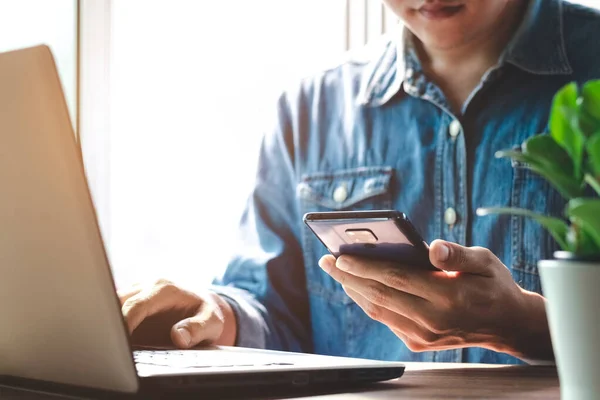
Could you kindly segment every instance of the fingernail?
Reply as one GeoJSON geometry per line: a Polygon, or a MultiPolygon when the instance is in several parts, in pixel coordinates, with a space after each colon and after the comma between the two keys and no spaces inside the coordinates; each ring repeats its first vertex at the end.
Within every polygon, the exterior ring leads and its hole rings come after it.
{"type": "Polygon", "coordinates": [[[322,269],[326,272],[329,272],[331,269],[331,264],[328,259],[324,258],[321,258],[318,263],[321,269],[322,269]]]}
{"type": "Polygon", "coordinates": [[[350,267],[350,266],[346,259],[341,257],[337,259],[336,263],[336,267],[341,270],[344,271],[348,271],[350,267]]]}
{"type": "Polygon", "coordinates": [[[440,261],[447,261],[449,257],[449,253],[450,251],[447,245],[443,244],[438,244],[436,247],[436,258],[440,261]]]}
{"type": "Polygon", "coordinates": [[[178,332],[182,340],[186,347],[190,345],[191,340],[191,336],[189,332],[186,328],[177,328],[177,332],[178,332]]]}

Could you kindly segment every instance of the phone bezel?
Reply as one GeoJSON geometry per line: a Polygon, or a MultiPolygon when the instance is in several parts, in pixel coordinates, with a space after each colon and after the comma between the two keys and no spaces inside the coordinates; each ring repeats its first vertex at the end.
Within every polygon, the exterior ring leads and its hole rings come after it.
{"type": "MultiPolygon", "coordinates": [[[[428,253],[429,247],[409,219],[405,213],[395,210],[362,210],[358,211],[340,211],[312,212],[306,213],[302,219],[307,226],[331,254],[331,251],[327,245],[315,232],[310,225],[311,222],[334,221],[351,221],[362,222],[365,220],[375,220],[379,219],[392,220],[398,228],[411,243],[416,248],[428,253]]],[[[431,268],[438,269],[431,265],[431,268]]]]}

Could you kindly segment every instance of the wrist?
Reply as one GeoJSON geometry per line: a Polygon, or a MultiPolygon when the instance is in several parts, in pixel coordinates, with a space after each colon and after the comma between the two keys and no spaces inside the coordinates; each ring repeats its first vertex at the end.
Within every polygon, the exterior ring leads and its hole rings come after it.
{"type": "Polygon", "coordinates": [[[510,338],[505,344],[505,348],[504,352],[528,362],[534,362],[553,361],[554,357],[545,306],[545,301],[544,297],[537,293],[528,291],[520,288],[522,295],[522,312],[514,313],[517,318],[510,330],[513,334],[507,336],[510,338]]]}

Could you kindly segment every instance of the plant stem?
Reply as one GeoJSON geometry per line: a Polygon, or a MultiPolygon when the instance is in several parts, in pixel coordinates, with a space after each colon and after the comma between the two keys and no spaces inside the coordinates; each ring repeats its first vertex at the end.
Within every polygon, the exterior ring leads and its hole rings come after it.
{"type": "Polygon", "coordinates": [[[600,194],[600,184],[593,176],[589,174],[585,174],[585,176],[584,178],[586,183],[588,183],[594,190],[599,196],[600,194]]]}

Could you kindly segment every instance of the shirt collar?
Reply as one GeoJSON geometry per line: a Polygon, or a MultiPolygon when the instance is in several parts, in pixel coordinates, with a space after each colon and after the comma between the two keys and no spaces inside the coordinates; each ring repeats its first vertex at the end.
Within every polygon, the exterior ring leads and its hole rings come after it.
{"type": "MultiPolygon", "coordinates": [[[[522,22],[499,61],[500,64],[511,64],[529,73],[541,75],[568,75],[573,72],[568,59],[564,38],[563,19],[563,0],[531,0],[522,22]]],[[[384,104],[400,91],[405,80],[410,80],[415,72],[421,69],[412,41],[412,36],[402,25],[398,25],[392,32],[392,39],[387,41],[384,51],[379,53],[379,57],[369,63],[364,73],[358,98],[359,104],[375,107],[384,104]]]]}
{"type": "Polygon", "coordinates": [[[378,56],[367,64],[361,79],[361,84],[357,101],[361,105],[374,106],[379,106],[385,103],[399,91],[406,76],[407,68],[405,56],[412,52],[412,46],[405,46],[407,32],[401,25],[397,25],[390,34],[390,37],[384,40],[383,51],[379,48],[378,56]]]}
{"type": "Polygon", "coordinates": [[[501,60],[514,65],[522,70],[539,75],[569,75],[573,72],[567,56],[564,34],[563,19],[563,0],[531,0],[521,25],[514,37],[509,44],[501,60]]]}

